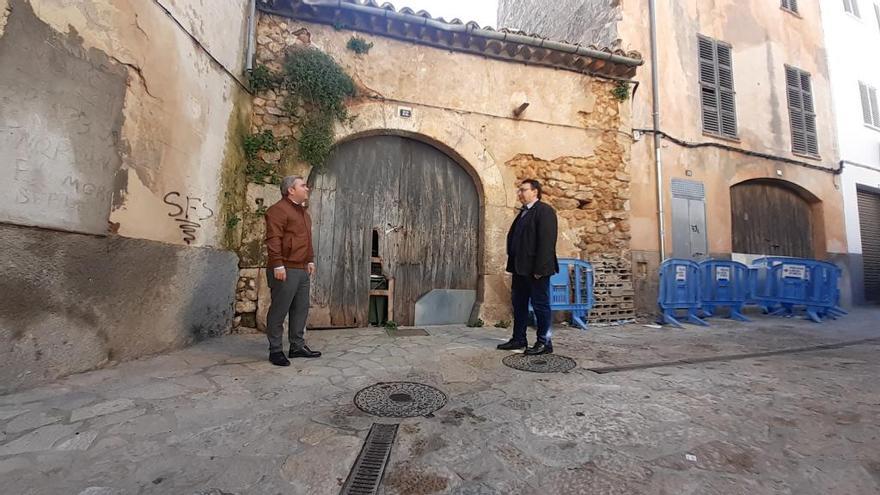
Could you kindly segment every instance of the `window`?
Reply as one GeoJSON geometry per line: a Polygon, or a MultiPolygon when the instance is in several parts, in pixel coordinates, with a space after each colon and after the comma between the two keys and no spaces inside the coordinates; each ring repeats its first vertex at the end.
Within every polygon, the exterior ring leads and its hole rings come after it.
{"type": "Polygon", "coordinates": [[[858,4],[858,0],[843,0],[844,6],[845,11],[857,17],[860,17],[859,7],[858,4]]]}
{"type": "Polygon", "coordinates": [[[699,51],[699,62],[701,93],[702,119],[704,132],[724,137],[737,138],[737,127],[735,107],[735,96],[732,71],[732,51],[730,45],[699,35],[698,39],[699,51]]]}
{"type": "Polygon", "coordinates": [[[791,122],[792,142],[792,151],[797,154],[818,156],[818,144],[816,124],[816,116],[813,102],[810,75],[802,70],[786,65],[785,71],[787,94],[791,122]]]}
{"type": "Polygon", "coordinates": [[[781,7],[784,9],[797,13],[798,11],[797,0],[782,0],[781,3],[781,7]]]}
{"type": "Polygon", "coordinates": [[[862,82],[859,82],[859,86],[863,115],[865,124],[880,129],[880,106],[878,106],[877,89],[862,82]]]}
{"type": "Polygon", "coordinates": [[[877,21],[878,25],[878,29],[880,29],[880,4],[875,3],[874,6],[875,14],[877,21]]]}

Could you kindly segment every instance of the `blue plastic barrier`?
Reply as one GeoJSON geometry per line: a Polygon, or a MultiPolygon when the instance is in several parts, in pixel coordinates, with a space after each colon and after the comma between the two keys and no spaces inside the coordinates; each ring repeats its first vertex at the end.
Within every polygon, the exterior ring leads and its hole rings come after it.
{"type": "Polygon", "coordinates": [[[690,260],[678,259],[668,259],[660,265],[660,288],[658,302],[662,315],[662,323],[682,327],[677,318],[676,312],[682,310],[688,311],[686,317],[689,322],[704,326],[709,325],[696,314],[701,309],[700,292],[700,268],[698,264],[690,260]]]}
{"type": "MultiPolygon", "coordinates": [[[[560,258],[559,263],[559,272],[550,277],[550,303],[551,311],[570,311],[570,323],[584,330],[589,329],[586,322],[589,311],[593,306],[595,301],[593,292],[594,282],[593,267],[588,261],[570,258],[560,258]]],[[[534,320],[533,313],[530,306],[530,319],[534,320]]]]}
{"type": "Polygon", "coordinates": [[[797,308],[803,307],[808,318],[815,322],[822,322],[823,318],[834,318],[847,314],[839,305],[839,282],[842,271],[832,263],[808,259],[779,257],[767,257],[755,260],[751,268],[751,300],[763,308],[765,312],[775,315],[794,316],[797,308]]]}
{"type": "Polygon", "coordinates": [[[740,262],[724,260],[707,260],[699,264],[701,278],[700,291],[701,307],[706,317],[713,317],[718,307],[728,307],[730,312],[730,318],[741,321],[751,321],[742,314],[742,309],[748,298],[750,286],[749,267],[740,262]]]}

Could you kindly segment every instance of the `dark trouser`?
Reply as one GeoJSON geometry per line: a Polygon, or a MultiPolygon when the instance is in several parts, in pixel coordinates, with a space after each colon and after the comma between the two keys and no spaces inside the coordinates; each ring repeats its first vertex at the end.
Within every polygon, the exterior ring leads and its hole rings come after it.
{"type": "Polygon", "coordinates": [[[537,279],[531,276],[523,276],[514,274],[512,282],[512,303],[514,316],[513,333],[512,340],[518,343],[527,343],[526,329],[529,318],[529,304],[530,300],[537,320],[537,342],[542,343],[552,348],[550,327],[551,323],[550,296],[549,298],[550,277],[546,276],[537,279]]]}
{"type": "Polygon", "coordinates": [[[268,284],[271,291],[271,302],[267,317],[267,335],[269,342],[269,352],[283,352],[283,324],[285,317],[289,315],[288,329],[290,345],[294,349],[300,349],[305,345],[304,338],[304,330],[308,314],[310,281],[307,271],[300,269],[287,269],[285,282],[275,279],[272,267],[267,269],[268,284]]]}

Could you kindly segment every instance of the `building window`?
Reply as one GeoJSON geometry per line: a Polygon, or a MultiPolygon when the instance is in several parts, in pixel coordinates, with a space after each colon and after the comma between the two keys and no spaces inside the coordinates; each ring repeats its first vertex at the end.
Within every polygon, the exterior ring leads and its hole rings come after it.
{"type": "Polygon", "coordinates": [[[865,124],[880,130],[880,106],[878,106],[877,89],[862,82],[859,82],[859,86],[863,115],[865,124]]]}
{"type": "Polygon", "coordinates": [[[875,3],[874,5],[875,15],[877,20],[878,28],[879,30],[880,28],[880,4],[875,3]]]}
{"type": "Polygon", "coordinates": [[[798,12],[798,9],[797,0],[782,0],[781,3],[781,7],[786,10],[796,13],[798,12]]]}
{"type": "Polygon", "coordinates": [[[729,138],[737,138],[737,129],[734,88],[732,70],[732,50],[730,45],[702,36],[698,36],[702,116],[703,130],[707,133],[729,138]]]}
{"type": "Polygon", "coordinates": [[[859,7],[858,4],[858,0],[843,0],[844,6],[845,11],[857,17],[860,17],[859,7]]]}
{"type": "Polygon", "coordinates": [[[818,156],[818,144],[816,122],[816,116],[813,101],[810,74],[794,67],[786,66],[785,71],[788,104],[790,113],[792,140],[792,151],[797,154],[813,156],[818,156]]]}

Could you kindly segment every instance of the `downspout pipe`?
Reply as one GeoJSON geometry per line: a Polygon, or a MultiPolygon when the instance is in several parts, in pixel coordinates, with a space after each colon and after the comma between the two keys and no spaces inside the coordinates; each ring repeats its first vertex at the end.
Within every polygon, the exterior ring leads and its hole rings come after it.
{"type": "Polygon", "coordinates": [[[651,52],[652,117],[654,158],[656,170],[658,217],[658,228],[660,263],[666,259],[665,232],[664,183],[661,150],[660,119],[659,90],[659,74],[656,11],[656,0],[649,0],[650,47],[651,52]]]}
{"type": "Polygon", "coordinates": [[[256,0],[249,0],[249,13],[247,21],[247,41],[245,57],[245,70],[249,72],[253,69],[255,49],[255,35],[256,13],[256,0]]]}

